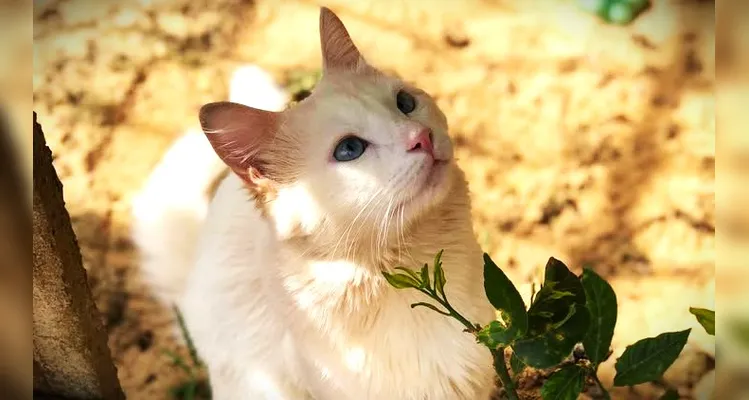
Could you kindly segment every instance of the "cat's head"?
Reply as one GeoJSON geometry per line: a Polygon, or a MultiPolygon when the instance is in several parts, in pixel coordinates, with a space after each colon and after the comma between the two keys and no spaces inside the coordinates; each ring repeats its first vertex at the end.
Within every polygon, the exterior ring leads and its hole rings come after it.
{"type": "Polygon", "coordinates": [[[339,18],[327,8],[321,8],[320,31],[323,60],[323,76],[308,99],[282,112],[265,111],[229,102],[207,104],[200,110],[200,122],[209,140],[219,156],[247,185],[276,224],[281,236],[310,235],[324,231],[354,237],[377,236],[384,242],[446,198],[453,184],[455,169],[452,146],[448,136],[446,119],[431,97],[424,92],[374,68],[362,57],[339,18]]]}

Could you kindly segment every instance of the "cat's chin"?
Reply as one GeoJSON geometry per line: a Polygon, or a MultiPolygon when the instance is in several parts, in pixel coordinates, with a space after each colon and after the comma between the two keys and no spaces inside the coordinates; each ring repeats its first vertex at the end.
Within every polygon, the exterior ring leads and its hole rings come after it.
{"type": "Polygon", "coordinates": [[[450,189],[452,181],[451,177],[453,165],[449,160],[437,160],[432,165],[427,172],[424,177],[414,184],[418,187],[413,195],[404,201],[403,205],[408,213],[415,216],[429,210],[436,205],[444,201],[450,189]]]}

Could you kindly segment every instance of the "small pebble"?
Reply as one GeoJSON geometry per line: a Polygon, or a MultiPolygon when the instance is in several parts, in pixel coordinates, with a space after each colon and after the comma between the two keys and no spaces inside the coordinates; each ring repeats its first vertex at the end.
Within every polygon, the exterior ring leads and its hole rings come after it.
{"type": "Polygon", "coordinates": [[[138,337],[137,342],[138,348],[143,352],[147,351],[152,346],[153,340],[153,333],[149,330],[142,332],[142,334],[138,337]]]}

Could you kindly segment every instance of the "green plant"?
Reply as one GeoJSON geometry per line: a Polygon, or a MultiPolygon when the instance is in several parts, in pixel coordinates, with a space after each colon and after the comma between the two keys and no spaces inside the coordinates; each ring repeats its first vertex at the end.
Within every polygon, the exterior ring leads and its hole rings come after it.
{"type": "Polygon", "coordinates": [[[690,307],[689,311],[693,314],[701,325],[709,335],[714,336],[715,334],[715,311],[701,308],[690,307]]]}
{"type": "Polygon", "coordinates": [[[174,309],[180,329],[187,346],[190,359],[189,363],[181,356],[169,350],[162,351],[171,361],[173,365],[183,370],[188,376],[187,381],[171,389],[171,394],[173,398],[182,400],[211,399],[211,391],[209,383],[204,379],[200,379],[200,373],[204,366],[198,355],[197,351],[187,329],[182,315],[178,308],[174,307],[174,309]]]}
{"type": "Polygon", "coordinates": [[[579,0],[582,8],[597,15],[608,22],[623,25],[631,22],[640,14],[647,9],[650,4],[650,0],[579,0]]]}
{"type": "Polygon", "coordinates": [[[287,73],[285,81],[285,89],[289,92],[291,97],[289,105],[293,105],[299,102],[309,96],[316,85],[322,77],[322,70],[293,70],[287,73]]]}
{"type": "MultiPolygon", "coordinates": [[[[554,258],[549,259],[545,268],[544,282],[538,291],[531,296],[531,304],[527,308],[518,290],[488,255],[484,253],[484,288],[489,303],[497,310],[499,318],[484,326],[468,320],[450,304],[444,289],[447,282],[442,265],[442,250],[435,257],[431,272],[427,263],[418,271],[398,266],[393,273],[382,272],[390,285],[398,289],[416,289],[437,303],[417,302],[410,307],[423,307],[455,319],[465,326],[465,331],[473,335],[478,343],[487,347],[494,358],[494,366],[508,399],[518,399],[514,379],[526,368],[547,369],[552,372],[540,391],[543,399],[575,400],[584,389],[589,380],[599,387],[605,399],[611,398],[597,375],[598,366],[611,355],[610,347],[617,318],[617,299],[612,287],[591,269],[585,269],[579,277],[571,272],[564,263],[554,258]],[[583,357],[570,357],[575,347],[582,344],[583,357]],[[512,350],[509,363],[514,376],[509,374],[505,352],[508,348],[512,350]]],[[[691,328],[643,339],[627,347],[615,364],[614,386],[631,386],[660,379],[665,371],[672,365],[685,345],[691,328]]],[[[669,389],[663,398],[673,398],[675,391],[669,389]]]]}

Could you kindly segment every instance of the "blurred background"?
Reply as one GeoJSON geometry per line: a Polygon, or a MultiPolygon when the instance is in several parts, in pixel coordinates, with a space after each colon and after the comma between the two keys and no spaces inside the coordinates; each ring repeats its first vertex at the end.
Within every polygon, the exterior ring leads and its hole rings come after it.
{"type": "MultiPolygon", "coordinates": [[[[570,0],[371,0],[34,0],[33,105],[52,151],[95,300],[103,318],[123,389],[131,399],[167,399],[171,389],[185,382],[189,374],[173,365],[164,352],[187,353],[172,340],[172,315],[158,306],[137,275],[137,258],[128,233],[130,200],[169,145],[187,129],[197,128],[197,111],[203,103],[227,99],[231,71],[245,63],[259,64],[288,86],[298,87],[300,77],[316,73],[320,63],[318,6],[327,5],[341,17],[362,53],[372,64],[418,85],[433,95],[448,117],[459,163],[467,173],[473,197],[475,231],[484,248],[528,296],[548,257],[555,256],[577,271],[588,265],[610,280],[621,304],[612,357],[603,367],[604,384],[611,385],[614,360],[630,342],[671,330],[695,328],[680,360],[666,373],[666,382],[692,398],[709,386],[715,363],[715,344],[688,312],[689,306],[715,308],[716,219],[741,220],[742,208],[716,216],[715,1],[657,0],[628,26],[609,24],[570,0]]],[[[663,390],[654,384],[615,393],[618,398],[653,398],[663,390]]],[[[740,250],[748,225],[738,224],[729,247],[740,250]]]]}

